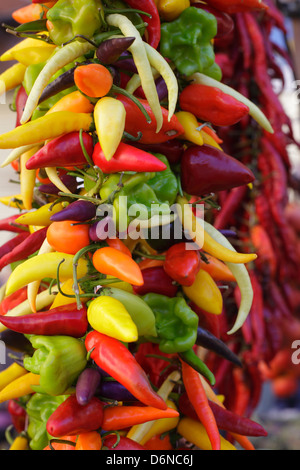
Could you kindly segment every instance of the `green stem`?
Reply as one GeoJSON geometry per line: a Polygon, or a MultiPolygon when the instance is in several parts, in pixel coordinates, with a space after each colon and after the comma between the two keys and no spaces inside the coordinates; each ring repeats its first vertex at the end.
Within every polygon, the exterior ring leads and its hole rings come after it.
{"type": "Polygon", "coordinates": [[[146,254],[142,252],[135,250],[134,253],[135,254],[138,256],[151,259],[158,260],[165,260],[165,256],[163,255],[154,255],[146,254]]]}
{"type": "Polygon", "coordinates": [[[150,116],[147,111],[142,104],[135,96],[123,89],[115,85],[113,85],[111,89],[113,92],[121,94],[133,101],[134,104],[138,107],[145,117],[148,123],[151,123],[152,121],[150,116]]]}

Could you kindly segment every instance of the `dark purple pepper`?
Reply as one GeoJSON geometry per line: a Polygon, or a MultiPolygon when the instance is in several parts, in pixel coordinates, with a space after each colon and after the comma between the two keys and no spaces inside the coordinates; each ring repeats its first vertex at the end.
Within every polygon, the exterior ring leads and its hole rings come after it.
{"type": "Polygon", "coordinates": [[[132,45],[135,40],[135,37],[125,37],[121,38],[117,38],[109,39],[100,44],[96,52],[97,57],[102,64],[107,65],[111,64],[117,61],[124,52],[132,45]]]}
{"type": "Polygon", "coordinates": [[[57,78],[49,84],[47,86],[44,90],[39,100],[39,104],[52,97],[58,93],[63,91],[74,86],[75,85],[74,78],[74,73],[77,67],[73,67],[73,68],[69,70],[62,74],[57,78]]]}
{"type": "MultiPolygon", "coordinates": [[[[63,175],[63,176],[59,178],[61,179],[62,183],[68,188],[71,193],[75,193],[77,190],[77,182],[76,178],[70,175],[63,175]]],[[[56,195],[60,192],[61,192],[59,188],[58,188],[52,183],[48,183],[50,184],[43,184],[38,188],[41,193],[56,195]]]]}
{"type": "Polygon", "coordinates": [[[124,52],[125,53],[121,54],[120,59],[113,63],[114,67],[127,71],[134,73],[138,73],[136,66],[131,54],[124,52]]]}
{"type": "MultiPolygon", "coordinates": [[[[168,89],[166,84],[163,78],[161,77],[159,77],[155,82],[157,93],[160,101],[164,100],[168,95],[168,89]]],[[[139,98],[146,99],[146,97],[144,93],[143,88],[140,86],[136,91],[135,93],[139,98]]]]}
{"type": "Polygon", "coordinates": [[[225,230],[219,230],[225,237],[230,238],[235,238],[237,237],[237,233],[235,231],[227,229],[223,229],[225,230]]]}
{"type": "Polygon", "coordinates": [[[76,395],[77,401],[81,406],[87,405],[94,396],[101,382],[101,376],[100,372],[96,369],[92,368],[86,368],[80,375],[77,381],[76,388],[76,395]]]}
{"type": "Polygon", "coordinates": [[[61,211],[51,216],[51,221],[57,222],[59,221],[72,220],[82,222],[93,219],[96,214],[96,206],[92,202],[84,200],[79,200],[72,203],[67,207],[61,211]]]}
{"type": "Polygon", "coordinates": [[[90,240],[95,242],[100,241],[106,240],[107,238],[116,234],[115,231],[111,235],[109,232],[110,229],[114,223],[112,218],[109,215],[101,220],[97,222],[96,222],[90,226],[89,233],[90,240]]]}
{"type": "Polygon", "coordinates": [[[166,156],[170,164],[174,164],[178,163],[181,159],[183,155],[184,151],[184,147],[182,143],[176,139],[162,143],[156,144],[145,144],[138,142],[131,142],[130,145],[131,145],[145,151],[152,153],[158,153],[166,156]]]}
{"type": "Polygon", "coordinates": [[[123,385],[116,381],[111,380],[109,381],[102,381],[100,386],[98,390],[99,395],[104,398],[107,398],[118,401],[131,402],[136,402],[137,400],[123,385]]]}

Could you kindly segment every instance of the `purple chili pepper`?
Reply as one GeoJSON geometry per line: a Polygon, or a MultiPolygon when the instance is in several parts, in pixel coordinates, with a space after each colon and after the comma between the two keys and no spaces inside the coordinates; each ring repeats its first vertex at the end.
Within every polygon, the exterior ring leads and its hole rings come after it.
{"type": "Polygon", "coordinates": [[[100,386],[97,392],[103,397],[118,401],[131,402],[136,402],[137,400],[123,385],[116,381],[112,380],[113,381],[102,381],[100,386]]]}
{"type": "MultiPolygon", "coordinates": [[[[71,193],[75,193],[77,190],[77,182],[76,178],[70,175],[64,175],[60,178],[62,182],[67,188],[68,188],[71,193]]],[[[43,184],[38,188],[41,193],[56,195],[60,192],[62,192],[52,183],[48,183],[50,184],[43,184]]]]}
{"type": "Polygon", "coordinates": [[[92,202],[84,200],[79,200],[72,203],[66,208],[51,216],[51,221],[57,222],[58,221],[62,221],[69,220],[82,222],[93,219],[96,214],[96,206],[92,202]]]}
{"type": "Polygon", "coordinates": [[[220,234],[221,232],[225,237],[230,238],[228,237],[234,238],[238,237],[236,232],[232,230],[224,229],[225,230],[220,230],[220,234]]]}
{"type": "Polygon", "coordinates": [[[132,57],[132,55],[127,52],[123,52],[125,53],[121,54],[120,59],[113,63],[114,67],[134,73],[138,73],[135,63],[132,57]]]}
{"type": "Polygon", "coordinates": [[[113,220],[109,215],[101,220],[91,225],[89,230],[89,234],[90,240],[95,242],[99,241],[103,241],[111,237],[116,235],[115,225],[113,220]]]}
{"type": "Polygon", "coordinates": [[[106,65],[111,64],[117,61],[123,52],[124,53],[135,41],[135,37],[125,37],[121,38],[117,38],[109,39],[100,44],[95,54],[102,64],[106,65]]]}
{"type": "Polygon", "coordinates": [[[145,144],[138,142],[130,142],[130,146],[131,145],[147,152],[154,153],[159,153],[164,155],[168,160],[170,164],[174,164],[178,163],[181,159],[184,152],[184,147],[182,142],[180,142],[176,139],[162,143],[145,144]]]}
{"type": "Polygon", "coordinates": [[[80,375],[77,382],[76,387],[76,395],[77,401],[80,405],[84,405],[88,404],[91,399],[95,394],[100,384],[101,380],[101,376],[100,372],[96,369],[92,368],[86,368],[80,375]]]}

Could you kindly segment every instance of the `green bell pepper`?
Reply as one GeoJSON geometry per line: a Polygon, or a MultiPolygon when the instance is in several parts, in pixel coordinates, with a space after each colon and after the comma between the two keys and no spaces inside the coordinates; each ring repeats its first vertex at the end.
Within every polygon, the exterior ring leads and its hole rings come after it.
{"type": "Polygon", "coordinates": [[[43,450],[48,445],[49,439],[51,439],[46,429],[46,425],[49,418],[61,403],[62,403],[66,400],[67,396],[59,396],[55,397],[39,393],[35,393],[30,399],[26,405],[26,409],[28,420],[27,434],[29,438],[29,445],[32,450],[43,450]]]}
{"type": "Polygon", "coordinates": [[[210,75],[214,78],[220,77],[221,72],[219,67],[215,62],[215,56],[213,47],[211,40],[217,35],[217,21],[214,15],[196,7],[190,7],[185,9],[177,19],[171,22],[161,24],[161,34],[160,51],[162,55],[172,60],[180,73],[187,76],[197,72],[210,75]]]}
{"type": "Polygon", "coordinates": [[[195,344],[197,336],[197,331],[199,320],[197,315],[187,304],[184,298],[180,297],[175,297],[171,298],[163,295],[153,293],[149,293],[142,297],[152,310],[156,318],[157,338],[149,336],[146,340],[159,344],[159,349],[164,353],[172,354],[190,350],[195,344]]]}
{"type": "Polygon", "coordinates": [[[85,367],[87,363],[86,357],[87,353],[83,342],[75,338],[66,336],[32,336],[28,335],[29,339],[35,351],[31,357],[24,357],[24,368],[33,373],[40,375],[40,385],[34,387],[34,391],[56,396],[64,394],[68,388],[72,386],[73,383],[85,367]]]}
{"type": "Polygon", "coordinates": [[[47,18],[52,24],[49,34],[52,41],[57,45],[61,45],[73,39],[77,35],[82,35],[90,39],[92,38],[94,34],[100,30],[103,24],[103,9],[101,0],[60,0],[47,12],[47,18]]]}

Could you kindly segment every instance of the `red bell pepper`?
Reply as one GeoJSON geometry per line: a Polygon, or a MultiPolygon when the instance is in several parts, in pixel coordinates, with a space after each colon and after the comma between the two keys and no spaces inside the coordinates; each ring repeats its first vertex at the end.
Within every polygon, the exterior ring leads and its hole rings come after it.
{"type": "Polygon", "coordinates": [[[133,286],[134,292],[138,295],[145,295],[150,292],[168,296],[169,297],[175,297],[178,290],[178,286],[174,282],[172,278],[167,274],[162,266],[158,266],[156,267],[150,267],[142,270],[142,272],[144,283],[142,286],[133,286]]]}
{"type": "Polygon", "coordinates": [[[123,171],[146,172],[154,172],[163,171],[166,169],[166,165],[153,155],[130,145],[121,142],[113,156],[109,162],[105,157],[99,142],[97,143],[94,149],[92,158],[94,163],[106,174],[118,173],[123,171]]]}
{"type": "MultiPolygon", "coordinates": [[[[15,220],[19,218],[21,214],[15,214],[13,215],[8,217],[4,219],[0,220],[0,231],[7,231],[15,233],[20,233],[25,231],[29,231],[27,226],[15,223],[15,220]]],[[[21,213],[24,214],[24,213],[25,212],[21,213]]]]}
{"type": "Polygon", "coordinates": [[[169,113],[167,109],[162,107],[163,123],[161,130],[156,134],[156,119],[147,101],[148,100],[140,99],[139,100],[148,113],[151,119],[151,123],[148,123],[146,118],[142,112],[132,100],[122,95],[116,95],[116,98],[122,102],[125,107],[126,112],[125,131],[137,138],[140,131],[143,134],[139,141],[141,143],[151,144],[156,143],[162,143],[176,138],[180,135],[184,134],[184,129],[175,115],[174,114],[169,122],[168,118],[169,113]]]}
{"type": "Polygon", "coordinates": [[[238,0],[206,0],[206,3],[222,11],[230,14],[249,11],[254,10],[265,10],[269,7],[260,0],[242,0],[244,1],[238,0]]]}
{"type": "Polygon", "coordinates": [[[128,349],[118,340],[102,334],[96,331],[92,331],[87,336],[85,342],[86,348],[90,355],[97,365],[119,382],[141,402],[146,405],[165,410],[167,406],[164,400],[153,390],[145,372],[128,349]]]}
{"type": "Polygon", "coordinates": [[[146,450],[145,447],[129,438],[122,436],[121,435],[118,443],[118,439],[116,435],[110,435],[106,437],[105,437],[103,441],[103,447],[107,448],[109,450],[129,450],[127,451],[134,450],[146,450]]]}
{"type": "Polygon", "coordinates": [[[180,108],[195,115],[199,119],[208,122],[216,126],[231,126],[237,123],[245,116],[249,114],[249,107],[221,90],[217,88],[199,84],[190,84],[182,91],[179,98],[180,108]]]}
{"type": "Polygon", "coordinates": [[[186,286],[190,286],[194,283],[201,266],[199,252],[195,250],[186,250],[186,243],[180,243],[175,245],[174,245],[168,249],[165,256],[164,267],[165,272],[174,280],[178,282],[181,285],[186,286]]]}
{"type": "Polygon", "coordinates": [[[17,432],[20,433],[25,430],[26,419],[27,415],[25,407],[20,404],[19,404],[17,400],[12,399],[8,401],[7,409],[10,415],[12,422],[13,425],[17,432]]]}
{"type": "Polygon", "coordinates": [[[13,331],[24,334],[28,334],[52,336],[60,335],[80,338],[84,336],[88,328],[87,314],[87,310],[85,306],[78,310],[76,304],[74,303],[55,308],[45,312],[18,317],[8,316],[0,316],[0,322],[8,328],[13,331]]]}
{"type": "Polygon", "coordinates": [[[126,3],[132,7],[132,8],[141,10],[151,15],[151,17],[145,15],[141,15],[142,19],[148,24],[147,29],[147,34],[148,36],[147,41],[153,48],[157,49],[160,41],[161,33],[161,27],[160,18],[156,4],[154,0],[126,0],[126,3]]]}
{"type": "Polygon", "coordinates": [[[102,427],[104,405],[98,398],[94,397],[90,400],[88,404],[83,406],[78,404],[77,400],[75,395],[71,395],[60,405],[58,407],[50,417],[47,422],[46,429],[49,434],[54,437],[60,437],[66,435],[78,435],[82,433],[95,431],[102,427]]]}
{"type": "Polygon", "coordinates": [[[42,228],[31,234],[26,238],[9,253],[3,256],[0,260],[0,270],[12,263],[27,259],[30,255],[34,254],[38,250],[39,250],[45,239],[47,231],[47,227],[42,228]]]}
{"type": "MultiPolygon", "coordinates": [[[[68,167],[79,166],[87,164],[87,161],[83,152],[80,141],[80,132],[72,132],[70,133],[54,139],[45,145],[34,155],[26,162],[26,168],[29,170],[51,167],[68,167]]],[[[88,155],[92,157],[94,145],[93,144],[93,139],[91,135],[83,131],[82,136],[83,144],[88,155]]]]}

